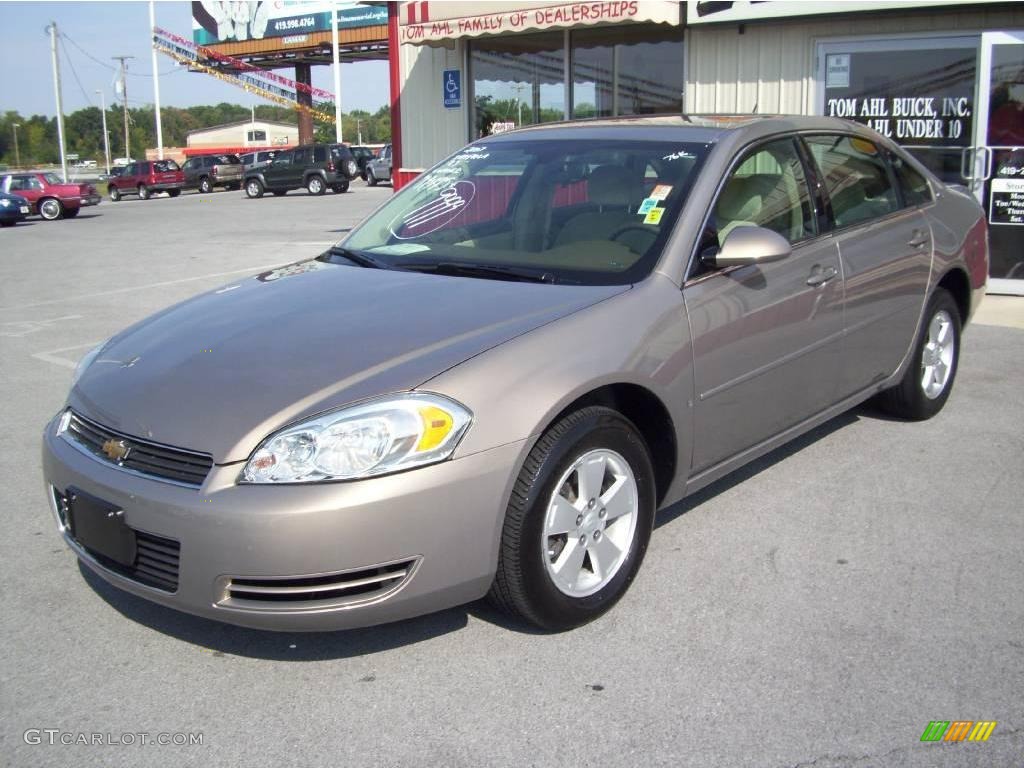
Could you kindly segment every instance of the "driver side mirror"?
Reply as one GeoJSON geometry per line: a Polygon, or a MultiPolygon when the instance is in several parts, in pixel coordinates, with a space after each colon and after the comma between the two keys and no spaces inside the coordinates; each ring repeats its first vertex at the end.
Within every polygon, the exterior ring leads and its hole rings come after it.
{"type": "Polygon", "coordinates": [[[752,226],[739,226],[731,231],[718,251],[707,256],[704,260],[718,268],[753,265],[777,261],[788,257],[792,251],[791,245],[784,237],[773,231],[762,227],[752,226]]]}

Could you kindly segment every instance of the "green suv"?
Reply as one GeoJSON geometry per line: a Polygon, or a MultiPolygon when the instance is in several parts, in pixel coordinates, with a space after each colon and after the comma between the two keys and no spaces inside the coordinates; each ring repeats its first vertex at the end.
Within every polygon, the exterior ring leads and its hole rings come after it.
{"type": "Polygon", "coordinates": [[[322,195],[328,188],[339,193],[348,191],[350,180],[359,174],[358,164],[349,148],[341,144],[311,144],[280,152],[274,158],[269,165],[247,171],[244,177],[244,187],[248,198],[260,198],[266,191],[281,196],[290,190],[305,187],[311,195],[322,195]]]}

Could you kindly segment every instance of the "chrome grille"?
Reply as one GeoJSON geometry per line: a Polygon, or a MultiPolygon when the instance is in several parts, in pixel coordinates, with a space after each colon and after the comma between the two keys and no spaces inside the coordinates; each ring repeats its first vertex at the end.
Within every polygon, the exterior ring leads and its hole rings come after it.
{"type": "Polygon", "coordinates": [[[73,441],[101,460],[152,477],[197,487],[202,484],[213,464],[211,455],[163,445],[133,437],[98,424],[71,411],[69,423],[64,436],[73,441]],[[128,453],[123,460],[115,461],[104,452],[103,447],[109,441],[122,441],[128,453]]]}
{"type": "Polygon", "coordinates": [[[415,559],[328,575],[284,578],[229,578],[226,587],[227,598],[219,604],[226,607],[272,610],[297,610],[341,605],[378,599],[394,591],[411,577],[417,563],[415,559]]]}

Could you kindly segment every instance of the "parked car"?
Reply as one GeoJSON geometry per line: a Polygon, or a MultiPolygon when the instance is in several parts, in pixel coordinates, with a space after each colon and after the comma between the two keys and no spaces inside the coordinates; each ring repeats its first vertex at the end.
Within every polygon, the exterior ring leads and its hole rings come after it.
{"type": "Polygon", "coordinates": [[[133,162],[116,173],[112,173],[107,182],[109,195],[112,201],[119,201],[123,196],[135,194],[141,199],[149,199],[154,193],[165,192],[171,197],[177,197],[184,186],[184,175],[177,163],[171,159],[133,162]]]}
{"type": "Polygon", "coordinates": [[[261,151],[246,153],[240,156],[240,160],[243,166],[243,173],[252,170],[266,166],[277,155],[279,150],[261,150],[261,151]]]}
{"type": "Polygon", "coordinates": [[[387,144],[381,150],[378,156],[367,162],[365,180],[369,186],[374,186],[381,181],[392,181],[392,144],[387,144]]]}
{"type": "Polygon", "coordinates": [[[630,586],[644,556],[657,511],[871,397],[902,419],[928,419],[944,407],[954,384],[963,329],[984,294],[988,263],[986,216],[973,198],[947,186],[893,142],[860,125],[826,117],[652,117],[534,126],[482,139],[422,174],[323,255],[206,293],[136,324],[91,351],[78,366],[67,402],[44,431],[43,471],[58,530],[83,564],[114,585],[152,601],[224,622],[277,630],[337,629],[392,621],[489,596],[499,608],[551,631],[579,626],[610,608],[630,586]]]}
{"type": "Polygon", "coordinates": [[[7,227],[14,226],[25,219],[30,213],[31,208],[28,200],[18,195],[0,192],[0,226],[7,227]]]}
{"type": "Polygon", "coordinates": [[[243,166],[238,156],[231,154],[200,155],[189,159],[182,166],[185,182],[185,188],[194,188],[203,193],[211,193],[215,187],[220,186],[230,190],[236,190],[241,188],[243,176],[243,166]]]}
{"type": "Polygon", "coordinates": [[[359,176],[365,181],[367,177],[366,170],[367,165],[375,156],[374,150],[369,147],[356,145],[349,147],[357,163],[359,171],[359,176]]]}
{"type": "Polygon", "coordinates": [[[246,172],[244,184],[248,198],[260,198],[266,191],[281,196],[290,190],[305,187],[311,195],[321,195],[329,188],[338,193],[347,192],[350,182],[358,173],[358,165],[347,146],[340,144],[316,144],[297,147],[291,150],[279,152],[267,166],[246,172]]]}
{"type": "Polygon", "coordinates": [[[76,217],[82,208],[98,204],[101,199],[95,187],[88,183],[65,183],[57,174],[49,172],[12,173],[0,179],[0,190],[7,193],[14,193],[28,200],[32,214],[39,214],[45,221],[76,217]]]}

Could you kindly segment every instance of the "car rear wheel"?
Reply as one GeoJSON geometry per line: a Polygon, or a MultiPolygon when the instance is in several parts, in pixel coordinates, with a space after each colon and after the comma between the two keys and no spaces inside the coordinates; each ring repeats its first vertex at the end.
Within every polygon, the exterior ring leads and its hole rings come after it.
{"type": "Polygon", "coordinates": [[[366,172],[366,181],[368,185],[372,187],[377,185],[378,181],[372,169],[368,168],[366,172]]]}
{"type": "Polygon", "coordinates": [[[335,184],[332,188],[335,193],[344,193],[348,191],[350,184],[348,180],[335,184]]]}
{"type": "Polygon", "coordinates": [[[64,208],[61,202],[55,198],[45,198],[39,201],[38,208],[39,212],[42,218],[49,221],[55,220],[61,218],[64,213],[64,208]]]}
{"type": "Polygon", "coordinates": [[[312,195],[322,195],[325,190],[325,185],[323,180],[318,176],[311,176],[307,181],[307,191],[312,195]]]}
{"type": "Polygon", "coordinates": [[[213,186],[211,183],[209,178],[204,176],[199,181],[198,189],[202,193],[207,194],[213,192],[213,186]]]}
{"type": "Polygon", "coordinates": [[[140,199],[145,200],[149,199],[151,195],[150,191],[145,184],[140,184],[137,189],[138,195],[140,199]]]}
{"type": "Polygon", "coordinates": [[[938,287],[929,301],[908,368],[899,384],[881,393],[877,399],[878,405],[893,416],[913,420],[923,420],[932,417],[942,409],[951,392],[958,365],[961,331],[960,315],[956,302],[948,291],[938,287]]]}
{"type": "Polygon", "coordinates": [[[608,407],[592,406],[568,415],[544,433],[530,453],[516,481],[504,520],[497,571],[488,597],[500,608],[547,630],[565,630],[587,623],[605,612],[625,593],[641,565],[653,525],[655,506],[654,476],[647,446],[632,422],[608,407]]]}
{"type": "Polygon", "coordinates": [[[257,179],[249,179],[246,183],[245,191],[247,196],[252,199],[254,199],[262,197],[264,193],[264,189],[262,183],[257,179]]]}
{"type": "Polygon", "coordinates": [[[111,186],[108,191],[110,198],[113,202],[118,202],[121,198],[121,193],[117,187],[111,186]]]}

